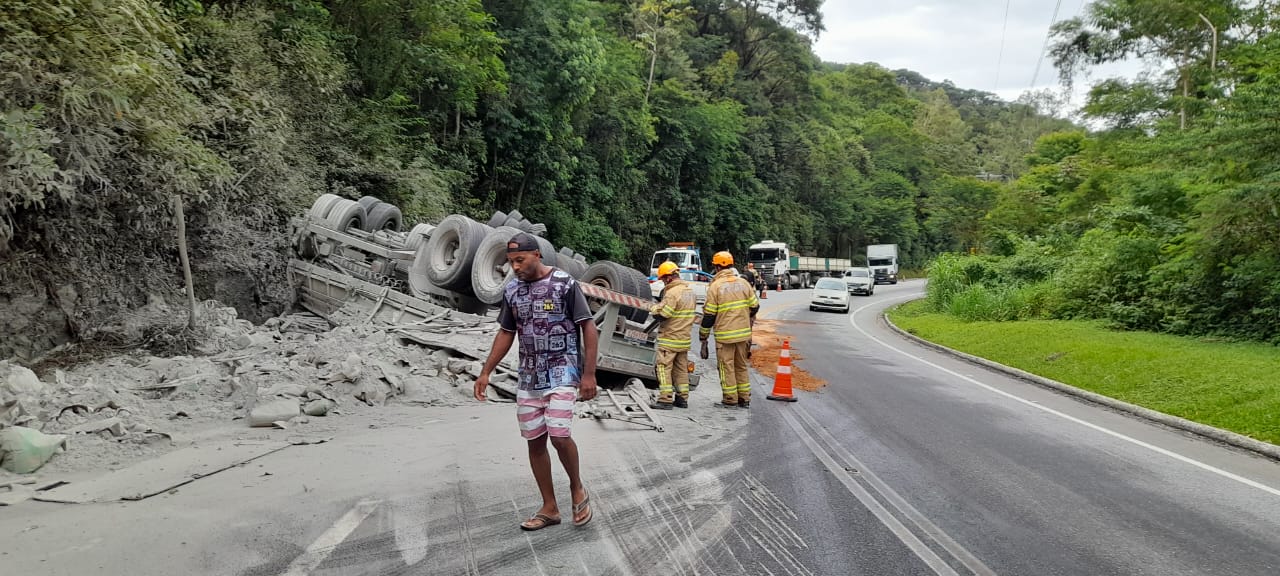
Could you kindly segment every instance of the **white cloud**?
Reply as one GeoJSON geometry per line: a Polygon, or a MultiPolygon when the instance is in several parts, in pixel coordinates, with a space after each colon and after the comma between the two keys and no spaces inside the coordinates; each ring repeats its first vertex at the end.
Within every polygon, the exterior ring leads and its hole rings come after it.
{"type": "MultiPolygon", "coordinates": [[[[1035,71],[1057,0],[1014,0],[1010,1],[1007,28],[1004,20],[1005,2],[998,0],[977,1],[881,0],[827,0],[822,8],[826,30],[815,43],[814,50],[825,61],[847,63],[875,62],[890,69],[909,68],[935,81],[950,80],[959,87],[988,91],[1010,100],[1030,89],[1059,88],[1057,71],[1046,53],[1037,76],[1035,71]],[[1002,27],[1005,47],[1001,58],[1002,27]]],[[[1133,76],[1140,68],[1137,64],[1123,63],[1094,72],[1093,77],[1100,78],[1114,75],[1133,76]]],[[[1085,3],[1079,0],[1063,0],[1058,20],[1076,17],[1085,3]]],[[[1078,81],[1071,100],[1078,105],[1087,89],[1088,81],[1078,81]]]]}

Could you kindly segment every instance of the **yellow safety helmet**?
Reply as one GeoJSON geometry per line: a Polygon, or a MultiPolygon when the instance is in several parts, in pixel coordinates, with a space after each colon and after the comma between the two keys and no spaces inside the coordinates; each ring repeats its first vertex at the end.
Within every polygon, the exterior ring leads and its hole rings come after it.
{"type": "Polygon", "coordinates": [[[657,275],[659,278],[678,273],[678,265],[670,261],[665,261],[657,268],[657,275]]]}
{"type": "Polygon", "coordinates": [[[712,261],[713,265],[723,267],[730,267],[734,265],[734,260],[732,254],[727,251],[722,251],[714,254],[712,261]]]}

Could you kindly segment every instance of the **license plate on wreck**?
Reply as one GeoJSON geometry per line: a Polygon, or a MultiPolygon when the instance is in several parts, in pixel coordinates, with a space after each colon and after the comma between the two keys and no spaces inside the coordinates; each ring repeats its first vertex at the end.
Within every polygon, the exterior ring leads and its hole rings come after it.
{"type": "Polygon", "coordinates": [[[623,333],[624,338],[631,341],[639,343],[647,343],[650,339],[649,334],[640,330],[630,329],[626,329],[623,333]]]}

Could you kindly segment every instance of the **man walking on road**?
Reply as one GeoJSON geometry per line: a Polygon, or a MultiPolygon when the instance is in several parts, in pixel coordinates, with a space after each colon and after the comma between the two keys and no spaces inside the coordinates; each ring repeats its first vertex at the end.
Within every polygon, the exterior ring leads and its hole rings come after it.
{"type": "Polygon", "coordinates": [[[584,295],[575,280],[565,272],[543,264],[536,238],[520,232],[507,244],[507,256],[516,277],[506,285],[498,319],[501,329],[495,337],[493,347],[475,384],[474,398],[484,402],[491,374],[519,336],[519,382],[517,396],[517,416],[522,436],[527,440],[531,467],[543,501],[541,509],[519,526],[524,530],[531,531],[562,523],[555,495],[547,441],[549,437],[569,478],[574,526],[584,526],[592,517],[589,496],[581,482],[577,447],[570,435],[574,404],[578,398],[589,400],[596,396],[595,369],[598,335],[584,295]]]}
{"type": "Polygon", "coordinates": [[[651,314],[661,321],[657,342],[657,356],[656,367],[659,386],[659,397],[654,407],[660,409],[687,408],[689,395],[688,353],[691,343],[691,335],[696,313],[696,298],[691,287],[680,279],[678,265],[669,261],[659,265],[657,275],[664,283],[661,301],[650,310],[651,314]],[[676,387],[673,396],[673,381],[676,387]]]}
{"type": "Polygon", "coordinates": [[[721,405],[728,407],[738,406],[748,409],[750,402],[750,386],[748,362],[754,319],[760,305],[753,286],[735,275],[733,256],[728,252],[718,252],[713,257],[716,275],[708,287],[700,331],[701,357],[706,360],[709,356],[708,341],[711,334],[715,334],[717,359],[723,398],[721,405]]]}

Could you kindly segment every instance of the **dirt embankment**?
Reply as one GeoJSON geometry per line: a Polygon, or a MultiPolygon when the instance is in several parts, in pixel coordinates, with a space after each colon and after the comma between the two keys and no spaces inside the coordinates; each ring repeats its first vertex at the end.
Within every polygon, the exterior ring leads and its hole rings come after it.
{"type": "MultiPolygon", "coordinates": [[[[186,301],[173,231],[144,235],[113,219],[91,218],[85,213],[46,222],[44,228],[16,239],[15,250],[0,255],[0,360],[11,358],[29,364],[63,343],[79,342],[123,348],[146,346],[112,327],[134,323],[137,312],[157,300],[178,304],[186,301]]],[[[188,213],[188,237],[197,299],[214,299],[236,309],[240,318],[259,323],[286,310],[294,297],[285,272],[289,251],[288,225],[285,212],[246,209],[237,214],[216,208],[195,209],[188,213]]]]}
{"type": "MultiPolygon", "coordinates": [[[[754,369],[770,380],[774,380],[783,343],[793,340],[790,336],[780,332],[780,323],[775,320],[757,319],[753,331],[753,351],[751,360],[754,369]]],[[[793,388],[808,391],[816,391],[827,384],[825,381],[812,375],[799,366],[804,357],[792,349],[791,354],[793,388]]]]}

